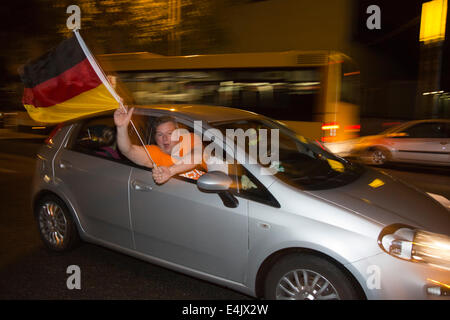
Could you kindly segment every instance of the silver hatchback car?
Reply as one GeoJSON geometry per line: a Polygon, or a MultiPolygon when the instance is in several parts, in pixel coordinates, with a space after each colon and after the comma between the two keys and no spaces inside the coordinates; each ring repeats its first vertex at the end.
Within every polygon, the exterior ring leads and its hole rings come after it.
{"type": "Polygon", "coordinates": [[[185,129],[197,133],[201,130],[205,150],[215,148],[215,156],[228,157],[225,167],[208,167],[198,180],[179,175],[160,185],[153,182],[151,169],[139,166],[125,158],[117,147],[112,113],[100,114],[58,127],[39,152],[32,192],[32,204],[42,240],[48,248],[58,251],[74,248],[80,238],[162,266],[230,288],[251,296],[271,299],[448,299],[450,280],[450,212],[429,196],[387,175],[337,157],[318,144],[310,142],[272,119],[237,109],[189,105],[137,107],[132,118],[145,143],[152,144],[154,132],[152,124],[158,116],[171,115],[185,129]],[[276,130],[278,138],[277,161],[249,161],[252,142],[261,140],[264,130],[276,130]],[[248,138],[242,144],[235,139],[221,139],[220,134],[232,129],[259,134],[256,140],[248,138]]]}
{"type": "Polygon", "coordinates": [[[360,158],[364,163],[375,165],[382,165],[388,162],[397,162],[445,166],[450,166],[450,120],[446,119],[430,119],[428,120],[419,120],[406,122],[388,129],[376,135],[368,136],[355,140],[354,144],[349,156],[360,158]]]}

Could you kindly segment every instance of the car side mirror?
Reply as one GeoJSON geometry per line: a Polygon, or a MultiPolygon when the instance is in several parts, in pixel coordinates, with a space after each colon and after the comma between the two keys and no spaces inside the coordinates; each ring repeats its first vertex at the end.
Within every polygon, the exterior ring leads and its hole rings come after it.
{"type": "Polygon", "coordinates": [[[233,181],[229,176],[224,173],[220,171],[211,171],[201,176],[197,181],[197,185],[200,190],[210,192],[217,192],[228,191],[233,181]]]}
{"type": "Polygon", "coordinates": [[[226,207],[232,208],[236,208],[239,204],[238,200],[229,190],[230,186],[232,185],[233,181],[229,176],[224,173],[220,171],[211,171],[201,176],[197,181],[197,186],[201,191],[208,192],[212,192],[217,193],[223,202],[226,207]]]}

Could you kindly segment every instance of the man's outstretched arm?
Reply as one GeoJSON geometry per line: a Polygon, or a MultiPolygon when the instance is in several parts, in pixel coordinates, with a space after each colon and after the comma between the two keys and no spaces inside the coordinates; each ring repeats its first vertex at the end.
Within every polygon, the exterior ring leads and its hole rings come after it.
{"type": "Polygon", "coordinates": [[[122,108],[120,108],[115,111],[114,116],[114,121],[117,128],[117,143],[118,147],[122,154],[135,163],[139,165],[144,166],[151,168],[153,167],[153,163],[148,156],[144,146],[133,145],[130,140],[128,133],[128,128],[134,108],[131,108],[128,112],[122,108]]]}

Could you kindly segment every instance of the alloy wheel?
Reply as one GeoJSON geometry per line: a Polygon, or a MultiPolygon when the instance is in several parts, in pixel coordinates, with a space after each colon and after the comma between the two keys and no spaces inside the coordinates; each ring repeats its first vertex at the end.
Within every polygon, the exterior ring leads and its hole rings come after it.
{"type": "Polygon", "coordinates": [[[280,279],[276,288],[276,298],[280,300],[339,300],[340,298],[338,292],[331,283],[323,276],[313,271],[304,269],[296,269],[298,270],[293,270],[287,273],[280,279]]]}
{"type": "Polygon", "coordinates": [[[67,220],[65,216],[62,208],[57,204],[55,202],[47,201],[40,207],[39,214],[39,228],[45,240],[52,246],[56,248],[60,248],[64,246],[68,227],[67,220]]]}
{"type": "Polygon", "coordinates": [[[372,162],[377,165],[381,165],[385,163],[387,159],[386,153],[381,150],[377,149],[372,152],[372,162]]]}

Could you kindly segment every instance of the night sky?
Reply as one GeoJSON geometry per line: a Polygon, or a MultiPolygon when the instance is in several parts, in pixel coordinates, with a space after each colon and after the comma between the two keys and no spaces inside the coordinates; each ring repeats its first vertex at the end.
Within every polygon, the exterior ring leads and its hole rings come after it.
{"type": "Polygon", "coordinates": [[[397,69],[387,69],[386,79],[396,80],[416,79],[417,77],[420,46],[418,37],[420,28],[420,24],[421,6],[423,1],[415,0],[359,0],[355,6],[357,19],[353,30],[353,41],[364,45],[376,55],[387,56],[394,61],[397,69]],[[366,8],[370,5],[378,5],[381,9],[381,30],[369,30],[366,26],[366,8]]]}
{"type": "MultiPolygon", "coordinates": [[[[380,57],[381,62],[385,61],[388,67],[383,70],[384,81],[409,80],[413,81],[417,79],[420,48],[418,37],[420,26],[421,0],[354,0],[353,25],[350,37],[351,41],[362,46],[376,56],[380,57]],[[369,30],[366,26],[367,15],[366,8],[375,4],[381,8],[381,30],[369,30]]],[[[2,102],[6,94],[12,98],[10,84],[18,80],[17,69],[20,65],[42,53],[58,43],[63,39],[63,35],[57,32],[57,26],[65,25],[66,14],[60,14],[65,7],[64,1],[58,2],[62,4],[57,8],[48,0],[16,0],[12,2],[1,2],[0,9],[2,16],[0,23],[0,40],[3,44],[0,56],[0,70],[2,75],[0,82],[2,102]]],[[[442,78],[444,90],[450,90],[450,67],[450,60],[445,57],[449,55],[448,40],[444,45],[443,74],[442,78]]],[[[131,48],[127,51],[136,51],[140,48],[131,48]]],[[[115,52],[126,51],[119,47],[115,52]]],[[[450,27],[447,23],[447,35],[450,27]]],[[[86,39],[89,45],[89,34],[86,39]]],[[[17,101],[17,95],[13,98],[17,101]]]]}

